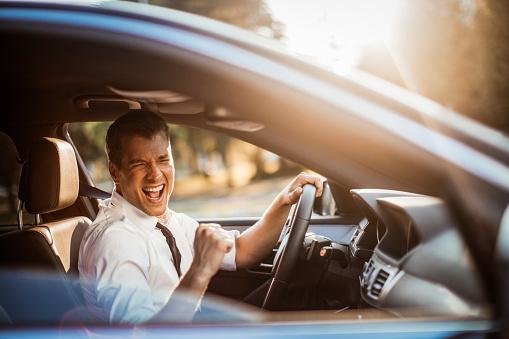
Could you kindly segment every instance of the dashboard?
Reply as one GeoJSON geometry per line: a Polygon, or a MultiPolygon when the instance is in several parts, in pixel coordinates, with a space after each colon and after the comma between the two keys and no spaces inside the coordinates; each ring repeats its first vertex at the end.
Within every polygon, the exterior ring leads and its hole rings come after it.
{"type": "Polygon", "coordinates": [[[352,237],[349,248],[351,258],[364,262],[359,278],[361,298],[367,303],[372,306],[398,312],[411,310],[420,314],[478,316],[484,312],[486,301],[481,283],[470,253],[459,232],[454,220],[452,219],[444,202],[438,198],[399,191],[368,189],[354,189],[351,193],[358,207],[364,216],[352,237]]]}

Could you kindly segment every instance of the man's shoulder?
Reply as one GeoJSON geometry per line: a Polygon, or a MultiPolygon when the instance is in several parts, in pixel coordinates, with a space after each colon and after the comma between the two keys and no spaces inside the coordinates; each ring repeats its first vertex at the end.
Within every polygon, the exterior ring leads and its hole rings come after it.
{"type": "Polygon", "coordinates": [[[140,234],[140,230],[129,222],[125,216],[119,213],[114,213],[110,210],[101,210],[84,236],[84,242],[99,242],[97,241],[105,242],[112,240],[113,241],[120,241],[124,238],[135,238],[139,239],[140,234]]]}

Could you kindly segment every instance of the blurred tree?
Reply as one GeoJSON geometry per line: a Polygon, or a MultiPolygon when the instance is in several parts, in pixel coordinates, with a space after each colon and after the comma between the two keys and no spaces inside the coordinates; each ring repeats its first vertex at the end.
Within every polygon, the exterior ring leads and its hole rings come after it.
{"type": "Polygon", "coordinates": [[[150,4],[162,6],[200,15],[237,26],[245,29],[250,30],[275,39],[282,39],[282,24],[274,20],[266,5],[263,0],[245,0],[241,1],[235,0],[218,0],[214,1],[206,0],[150,0],[150,4]]]}
{"type": "Polygon", "coordinates": [[[396,31],[397,39],[391,44],[390,49],[407,87],[486,124],[508,133],[509,129],[509,43],[509,2],[496,0],[415,0],[406,2],[399,18],[396,31]]]}

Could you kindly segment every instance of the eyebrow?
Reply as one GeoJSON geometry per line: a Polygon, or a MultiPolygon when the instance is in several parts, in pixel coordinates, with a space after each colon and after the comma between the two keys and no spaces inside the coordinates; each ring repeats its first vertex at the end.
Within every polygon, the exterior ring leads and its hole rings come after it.
{"type": "Polygon", "coordinates": [[[129,165],[131,165],[137,163],[141,163],[146,162],[142,159],[133,159],[129,161],[128,164],[129,165]]]}
{"type": "MultiPolygon", "coordinates": [[[[128,165],[130,165],[138,163],[145,163],[146,161],[142,159],[133,159],[128,162],[128,165]]],[[[158,160],[164,159],[168,159],[171,157],[168,155],[163,154],[163,155],[158,156],[158,160]]]]}

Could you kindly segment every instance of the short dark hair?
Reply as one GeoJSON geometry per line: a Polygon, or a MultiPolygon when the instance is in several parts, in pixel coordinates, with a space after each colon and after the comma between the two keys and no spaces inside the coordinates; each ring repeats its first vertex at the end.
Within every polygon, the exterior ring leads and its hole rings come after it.
{"type": "Polygon", "coordinates": [[[106,137],[106,151],[109,161],[110,161],[117,166],[121,166],[122,152],[122,141],[124,137],[140,136],[148,139],[162,132],[166,137],[169,142],[170,138],[169,129],[165,121],[162,117],[155,113],[144,111],[131,111],[116,119],[110,126],[108,129],[106,137]]]}

